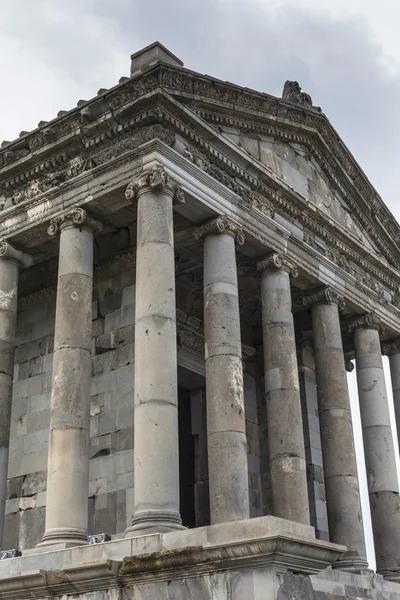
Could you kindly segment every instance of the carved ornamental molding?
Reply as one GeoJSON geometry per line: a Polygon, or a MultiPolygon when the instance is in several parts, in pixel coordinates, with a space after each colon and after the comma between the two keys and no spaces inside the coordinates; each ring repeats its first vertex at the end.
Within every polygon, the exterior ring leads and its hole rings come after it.
{"type": "Polygon", "coordinates": [[[257,270],[260,272],[273,269],[287,271],[293,278],[297,278],[299,274],[298,269],[294,262],[289,259],[284,255],[277,253],[271,253],[261,260],[257,262],[257,270]]]}
{"type": "Polygon", "coordinates": [[[240,247],[245,243],[245,236],[240,225],[231,219],[225,216],[220,216],[211,221],[195,229],[193,233],[195,238],[199,240],[208,235],[225,234],[232,236],[240,247]]]}
{"type": "Polygon", "coordinates": [[[361,328],[368,329],[372,329],[378,331],[382,336],[385,332],[385,329],[382,324],[381,319],[374,313],[367,313],[367,314],[352,320],[347,323],[347,329],[349,333],[353,333],[357,329],[361,328]]]}
{"type": "Polygon", "coordinates": [[[304,307],[309,307],[315,304],[336,304],[340,310],[344,310],[346,306],[344,296],[332,288],[326,287],[321,289],[317,290],[310,294],[306,294],[302,296],[302,303],[304,307]]]}
{"type": "Polygon", "coordinates": [[[95,233],[100,233],[102,230],[102,224],[98,221],[89,216],[85,210],[79,207],[77,207],[69,211],[52,219],[51,220],[47,230],[48,234],[51,236],[57,235],[61,231],[63,227],[70,225],[74,225],[78,227],[90,228],[95,233]]]}
{"type": "Polygon", "coordinates": [[[161,165],[156,165],[141,173],[130,183],[128,185],[125,192],[125,196],[127,200],[133,201],[137,200],[141,191],[149,190],[159,190],[161,189],[167,191],[172,195],[174,203],[180,204],[185,203],[185,200],[183,190],[176,184],[172,182],[164,167],[161,165]]]}

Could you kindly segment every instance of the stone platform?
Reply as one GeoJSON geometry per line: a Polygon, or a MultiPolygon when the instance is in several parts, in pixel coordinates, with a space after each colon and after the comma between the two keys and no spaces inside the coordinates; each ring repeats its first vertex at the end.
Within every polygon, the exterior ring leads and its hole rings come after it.
{"type": "Polygon", "coordinates": [[[330,567],[345,553],[345,547],[315,539],[313,527],[269,516],[205,527],[110,541],[105,543],[69,548],[58,546],[37,548],[25,551],[21,557],[0,561],[0,599],[44,598],[49,596],[60,598],[66,594],[79,598],[115,600],[119,598],[133,598],[137,600],[179,599],[208,600],[249,600],[309,598],[357,597],[372,598],[400,598],[400,586],[367,572],[359,575],[341,572],[330,567]]]}

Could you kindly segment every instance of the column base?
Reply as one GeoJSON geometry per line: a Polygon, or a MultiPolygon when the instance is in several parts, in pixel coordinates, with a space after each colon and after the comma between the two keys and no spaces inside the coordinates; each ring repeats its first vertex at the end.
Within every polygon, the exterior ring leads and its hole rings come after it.
{"type": "Polygon", "coordinates": [[[361,572],[365,572],[370,571],[367,559],[366,557],[360,556],[356,552],[348,551],[337,562],[332,565],[332,568],[348,572],[360,574],[361,572]]]}
{"type": "Polygon", "coordinates": [[[394,582],[399,583],[400,583],[400,568],[397,570],[377,570],[377,573],[382,576],[385,580],[394,582]]]}
{"type": "Polygon", "coordinates": [[[68,547],[74,547],[88,544],[88,536],[86,531],[80,529],[66,528],[56,528],[52,529],[46,530],[41,542],[36,547],[53,546],[56,544],[64,544],[68,547]]]}
{"type": "Polygon", "coordinates": [[[159,533],[164,533],[175,530],[182,530],[187,528],[183,526],[179,513],[171,512],[167,512],[143,511],[143,513],[134,517],[131,526],[126,529],[124,536],[126,538],[159,533]]]}

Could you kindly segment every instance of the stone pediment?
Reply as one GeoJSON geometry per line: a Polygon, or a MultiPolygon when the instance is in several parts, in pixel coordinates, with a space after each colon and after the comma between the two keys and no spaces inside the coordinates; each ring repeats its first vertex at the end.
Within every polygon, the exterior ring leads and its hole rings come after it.
{"type": "Polygon", "coordinates": [[[306,222],[312,225],[303,238],[316,248],[324,248],[330,235],[342,244],[358,242],[351,250],[363,256],[374,255],[400,270],[400,228],[323,113],[294,103],[194,73],[180,67],[159,63],[131,78],[122,78],[117,86],[109,90],[100,90],[97,97],[87,102],[80,101],[75,109],[68,112],[60,112],[58,118],[47,123],[42,122],[34,132],[22,132],[18,140],[3,143],[0,152],[0,209],[9,214],[18,204],[33,202],[41,195],[56,190],[74,178],[87,174],[100,165],[154,138],[159,138],[176,149],[240,196],[244,204],[259,206],[263,212],[279,215],[303,226],[306,222]]]}

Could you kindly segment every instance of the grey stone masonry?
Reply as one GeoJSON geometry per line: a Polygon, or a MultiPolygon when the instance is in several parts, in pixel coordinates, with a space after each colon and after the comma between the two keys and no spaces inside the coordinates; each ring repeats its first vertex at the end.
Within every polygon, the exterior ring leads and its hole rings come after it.
{"type": "Polygon", "coordinates": [[[126,199],[137,201],[136,305],[135,340],[134,421],[134,512],[132,524],[125,532],[127,537],[141,533],[163,532],[182,527],[179,509],[179,471],[176,320],[175,291],[175,264],[173,230],[173,200],[183,202],[182,193],[171,181],[163,168],[155,166],[142,174],[129,185],[126,191],[126,199]]]}
{"type": "Polygon", "coordinates": [[[330,288],[325,288],[303,297],[303,304],[311,306],[313,341],[315,356],[319,412],[324,471],[330,538],[332,542],[347,546],[348,550],[345,556],[341,559],[339,568],[352,571],[368,568],[366,555],[359,486],[348,388],[339,317],[339,307],[343,302],[343,297],[330,288]]]}
{"type": "Polygon", "coordinates": [[[210,501],[210,515],[212,524],[249,518],[248,472],[244,396],[239,306],[235,249],[235,240],[239,245],[244,243],[243,234],[234,222],[224,217],[219,217],[195,230],[195,235],[198,239],[204,237],[204,324],[205,344],[208,457],[210,501]]]}
{"type": "Polygon", "coordinates": [[[294,267],[279,254],[272,253],[256,265],[261,273],[261,287],[265,390],[267,410],[269,456],[271,471],[272,505],[275,516],[303,523],[309,523],[309,510],[305,454],[295,339],[294,332],[290,284],[290,273],[296,274],[294,267]]]}
{"type": "Polygon", "coordinates": [[[353,331],[360,410],[363,433],[364,447],[373,532],[374,537],[377,571],[389,579],[400,581],[400,498],[387,395],[381,354],[380,333],[382,329],[380,321],[372,312],[351,322],[349,328],[353,331]]]}
{"type": "Polygon", "coordinates": [[[49,235],[60,233],[60,242],[52,385],[51,402],[50,434],[48,454],[47,496],[45,530],[42,545],[61,543],[72,545],[87,543],[88,525],[89,445],[92,309],[93,263],[93,230],[101,229],[101,225],[89,217],[84,209],[76,208],[49,222],[49,235]]]}
{"type": "Polygon", "coordinates": [[[31,258],[10,246],[6,241],[0,241],[0,248],[0,548],[2,547],[7,489],[7,476],[9,453],[9,447],[11,416],[12,390],[12,384],[13,376],[17,309],[18,291],[18,279],[20,267],[28,267],[31,263],[31,258]]]}

